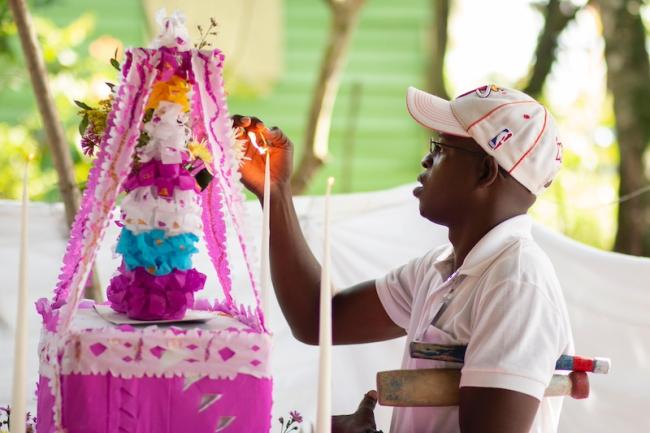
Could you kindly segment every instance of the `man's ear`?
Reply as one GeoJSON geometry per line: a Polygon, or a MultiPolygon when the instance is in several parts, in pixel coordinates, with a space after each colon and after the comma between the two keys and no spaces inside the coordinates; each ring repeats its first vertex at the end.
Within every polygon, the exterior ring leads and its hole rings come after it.
{"type": "Polygon", "coordinates": [[[490,156],[486,156],[480,161],[478,184],[482,187],[488,187],[494,183],[498,177],[499,172],[499,168],[498,164],[494,158],[490,156]]]}

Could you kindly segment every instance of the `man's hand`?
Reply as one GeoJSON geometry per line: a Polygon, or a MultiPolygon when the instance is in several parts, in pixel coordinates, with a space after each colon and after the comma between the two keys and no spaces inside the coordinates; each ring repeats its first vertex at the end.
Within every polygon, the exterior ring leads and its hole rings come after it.
{"type": "MultiPolygon", "coordinates": [[[[235,138],[249,140],[248,132],[255,132],[258,145],[262,147],[266,143],[270,156],[271,165],[270,170],[271,183],[270,187],[272,195],[277,190],[289,187],[290,180],[292,172],[293,146],[288,137],[278,127],[267,128],[260,119],[253,117],[233,115],[233,127],[240,128],[243,134],[235,138]]],[[[240,170],[244,186],[261,200],[263,196],[264,184],[264,172],[266,156],[260,153],[254,146],[247,142],[243,163],[240,170]]]]}
{"type": "Polygon", "coordinates": [[[356,412],[350,415],[340,415],[332,417],[332,433],[374,433],[376,429],[374,414],[373,412],[377,402],[377,394],[375,390],[367,392],[359,405],[356,412]]]}
{"type": "MultiPolygon", "coordinates": [[[[257,144],[262,146],[266,143],[270,156],[271,197],[270,204],[270,249],[271,275],[278,302],[294,336],[300,341],[309,344],[318,344],[318,316],[320,297],[320,266],[305,241],[293,204],[290,183],[292,168],[293,146],[284,133],[278,128],[267,129],[259,118],[234,115],[233,126],[238,130],[236,138],[249,140],[248,132],[255,132],[257,144]]],[[[333,332],[333,344],[352,344],[385,340],[405,335],[405,331],[394,323],[385,311],[378,297],[374,281],[367,281],[345,290],[341,290],[332,300],[333,332]]],[[[265,157],[248,141],[241,169],[242,183],[262,202],[264,187],[265,157]]]]}

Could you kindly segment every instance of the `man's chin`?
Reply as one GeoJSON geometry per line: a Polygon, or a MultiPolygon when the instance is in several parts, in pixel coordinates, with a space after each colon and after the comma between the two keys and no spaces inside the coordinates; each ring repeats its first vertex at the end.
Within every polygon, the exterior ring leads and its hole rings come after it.
{"type": "Polygon", "coordinates": [[[428,209],[424,206],[422,201],[420,198],[419,208],[419,212],[422,217],[426,219],[435,224],[440,225],[447,226],[444,221],[444,218],[440,218],[439,214],[428,209]]]}

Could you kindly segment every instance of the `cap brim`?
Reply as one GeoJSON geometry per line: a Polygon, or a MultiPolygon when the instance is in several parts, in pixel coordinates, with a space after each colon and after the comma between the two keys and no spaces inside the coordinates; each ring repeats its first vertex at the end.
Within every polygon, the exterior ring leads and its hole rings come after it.
{"type": "Polygon", "coordinates": [[[410,86],[407,92],[407,108],[411,116],[420,124],[428,128],[439,132],[457,136],[470,137],[466,130],[457,120],[452,111],[450,102],[442,98],[430,94],[410,86]]]}

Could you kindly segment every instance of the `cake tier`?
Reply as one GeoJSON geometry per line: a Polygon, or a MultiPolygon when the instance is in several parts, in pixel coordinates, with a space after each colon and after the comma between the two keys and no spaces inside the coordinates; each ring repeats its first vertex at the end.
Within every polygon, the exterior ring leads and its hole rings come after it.
{"type": "MultiPolygon", "coordinates": [[[[70,374],[61,377],[62,395],[62,420],[66,433],[172,433],[181,432],[204,433],[252,433],[269,432],[271,424],[272,394],[272,379],[240,374],[232,379],[214,379],[204,377],[194,382],[189,378],[166,378],[146,377],[126,379],[108,375],[92,375],[70,374]]],[[[41,376],[38,385],[39,392],[36,433],[56,433],[52,410],[54,398],[50,390],[50,379],[41,376]]]]}
{"type": "Polygon", "coordinates": [[[267,334],[260,334],[234,318],[223,315],[204,323],[175,323],[171,325],[115,325],[105,321],[91,308],[80,308],[67,334],[60,336],[44,330],[39,347],[41,379],[38,390],[38,433],[54,432],[55,421],[59,416],[67,432],[102,432],[147,433],[171,431],[213,432],[268,432],[270,427],[272,384],[269,365],[271,337],[267,334]],[[55,402],[60,399],[61,414],[54,414],[55,402]]]}
{"type": "Polygon", "coordinates": [[[164,164],[157,160],[152,160],[135,168],[127,178],[123,186],[124,190],[129,192],[139,187],[154,187],[153,191],[160,197],[171,197],[176,190],[200,192],[195,179],[187,169],[181,164],[164,164]]]}
{"type": "Polygon", "coordinates": [[[113,310],[125,314],[130,318],[140,320],[179,320],[183,318],[187,309],[194,304],[194,292],[202,289],[207,276],[193,269],[185,271],[174,269],[164,275],[153,275],[142,267],[137,267],[132,271],[126,270],[123,265],[116,276],[112,278],[107,289],[107,297],[113,310]]]}
{"type": "Polygon", "coordinates": [[[184,271],[192,268],[191,256],[199,251],[195,246],[199,239],[194,233],[185,233],[173,236],[167,236],[163,230],[158,229],[152,230],[135,235],[128,228],[123,228],[116,247],[115,251],[123,256],[123,261],[129,271],[141,267],[151,274],[158,275],[165,275],[171,273],[174,269],[184,271]]]}
{"type": "Polygon", "coordinates": [[[136,235],[153,229],[162,229],[170,236],[186,233],[200,234],[202,230],[200,198],[194,191],[174,189],[170,197],[160,197],[152,186],[134,188],[127,194],[121,204],[121,223],[136,235]]]}

